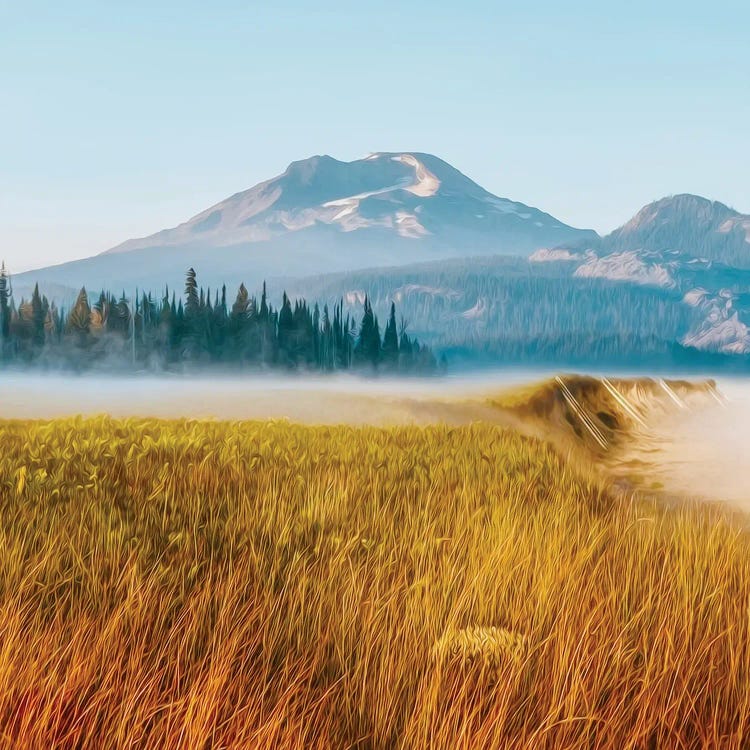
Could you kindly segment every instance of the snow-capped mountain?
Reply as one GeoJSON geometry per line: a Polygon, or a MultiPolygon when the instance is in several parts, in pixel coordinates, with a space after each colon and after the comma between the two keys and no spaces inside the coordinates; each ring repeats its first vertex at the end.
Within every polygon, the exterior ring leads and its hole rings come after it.
{"type": "Polygon", "coordinates": [[[292,163],[283,174],[232,196],[178,226],[141,239],[130,240],[94,258],[33,272],[28,276],[43,283],[116,287],[137,284],[159,289],[166,281],[176,282],[188,266],[194,266],[205,283],[212,284],[243,278],[247,281],[265,277],[292,276],[484,254],[527,255],[541,247],[597,239],[595,232],[573,228],[535,208],[493,195],[441,159],[428,154],[412,152],[375,153],[350,163],[324,155],[292,163]]]}
{"type": "MultiPolygon", "coordinates": [[[[363,159],[345,163],[328,156],[318,156],[292,163],[282,175],[228,198],[177,227],[143,239],[129,241],[108,252],[119,253],[137,249],[193,245],[197,243],[215,248],[267,242],[290,233],[303,232],[299,242],[304,243],[311,230],[326,226],[343,235],[379,229],[375,237],[377,254],[367,261],[385,265],[402,260],[401,251],[392,255],[382,236],[415,240],[412,253],[420,260],[426,260],[434,246],[461,255],[469,244],[494,253],[526,254],[562,236],[565,242],[595,234],[574,229],[534,208],[492,195],[441,159],[423,153],[375,153],[363,159]]],[[[355,257],[346,262],[358,263],[355,257]]]]}

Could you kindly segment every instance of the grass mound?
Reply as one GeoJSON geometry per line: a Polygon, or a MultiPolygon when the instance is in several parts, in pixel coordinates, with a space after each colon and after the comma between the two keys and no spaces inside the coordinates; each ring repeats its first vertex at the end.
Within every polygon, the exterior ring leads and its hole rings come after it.
{"type": "Polygon", "coordinates": [[[611,378],[573,375],[555,377],[541,383],[524,387],[496,396],[490,403],[543,427],[545,431],[556,432],[559,437],[570,437],[597,454],[602,454],[626,440],[634,429],[667,410],[684,407],[697,400],[707,400],[715,390],[715,382],[710,380],[698,382],[644,378],[611,378]]]}
{"type": "Polygon", "coordinates": [[[9,747],[374,748],[747,747],[750,724],[750,543],[719,512],[690,507],[675,511],[615,499],[595,478],[575,472],[547,443],[490,425],[377,428],[305,427],[286,424],[101,419],[0,423],[0,738],[9,747]]]}

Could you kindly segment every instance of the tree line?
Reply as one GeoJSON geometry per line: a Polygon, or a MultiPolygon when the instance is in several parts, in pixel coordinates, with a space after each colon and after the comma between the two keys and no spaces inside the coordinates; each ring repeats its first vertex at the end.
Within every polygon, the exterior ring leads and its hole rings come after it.
{"type": "Polygon", "coordinates": [[[277,310],[269,303],[265,281],[259,300],[241,283],[233,303],[228,303],[226,286],[214,291],[200,287],[193,267],[186,272],[184,295],[179,297],[167,288],[160,299],[154,299],[150,293],[140,292],[129,298],[124,292],[118,297],[105,290],[92,300],[84,286],[71,308],[58,307],[35,287],[31,299],[15,304],[9,275],[3,263],[0,267],[0,361],[5,364],[35,365],[50,367],[68,366],[80,370],[93,368],[132,369],[176,369],[186,366],[224,365],[247,368],[325,371],[350,370],[378,370],[395,373],[429,373],[436,369],[436,359],[429,348],[408,335],[404,321],[397,325],[395,304],[391,303],[390,312],[382,337],[379,322],[366,296],[360,321],[351,313],[344,313],[344,303],[310,307],[303,298],[291,300],[284,291],[281,305],[277,310]]]}

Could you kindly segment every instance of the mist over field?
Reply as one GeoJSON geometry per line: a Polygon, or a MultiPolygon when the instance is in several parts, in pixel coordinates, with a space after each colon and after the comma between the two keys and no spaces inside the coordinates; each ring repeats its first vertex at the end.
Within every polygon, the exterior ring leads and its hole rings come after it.
{"type": "MultiPolygon", "coordinates": [[[[241,420],[283,419],[310,424],[335,424],[374,425],[447,423],[460,424],[484,420],[523,429],[528,434],[539,434],[529,425],[510,420],[491,408],[486,399],[495,394],[552,377],[553,370],[510,369],[428,378],[368,378],[346,375],[315,377],[279,376],[275,374],[240,377],[228,375],[206,376],[144,376],[138,377],[6,374],[2,376],[3,396],[0,412],[1,418],[46,419],[65,416],[107,414],[117,417],[202,418],[241,420]]],[[[745,467],[746,446],[750,443],[750,380],[729,377],[716,382],[720,397],[700,404],[679,405],[653,419],[636,436],[625,460],[643,465],[651,483],[679,496],[730,502],[734,506],[750,510],[750,474],[745,467]]]]}
{"type": "Polygon", "coordinates": [[[722,379],[716,383],[724,403],[709,403],[699,408],[686,408],[678,409],[654,423],[633,450],[633,456],[655,463],[654,475],[671,492],[696,499],[725,501],[741,510],[750,511],[750,469],[747,464],[748,446],[750,442],[750,382],[746,379],[722,379]]]}
{"type": "Polygon", "coordinates": [[[246,377],[223,375],[201,376],[144,376],[132,377],[44,374],[5,374],[0,380],[5,386],[0,416],[7,418],[51,418],[59,416],[106,414],[114,416],[146,416],[168,418],[264,419],[272,418],[313,423],[384,423],[410,421],[409,407],[414,404],[472,397],[547,377],[552,371],[510,370],[431,378],[361,377],[346,375],[312,376],[257,375],[246,377]]]}

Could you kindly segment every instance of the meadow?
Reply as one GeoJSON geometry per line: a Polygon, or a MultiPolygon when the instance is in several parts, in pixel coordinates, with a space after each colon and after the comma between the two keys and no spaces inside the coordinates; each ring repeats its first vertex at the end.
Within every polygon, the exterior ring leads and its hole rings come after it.
{"type": "Polygon", "coordinates": [[[282,421],[243,422],[98,418],[0,422],[0,737],[4,746],[16,748],[658,748],[742,748],[750,743],[750,544],[746,532],[719,508],[687,504],[672,506],[614,488],[591,464],[568,461],[551,443],[493,424],[373,427],[297,425],[282,421]]]}

